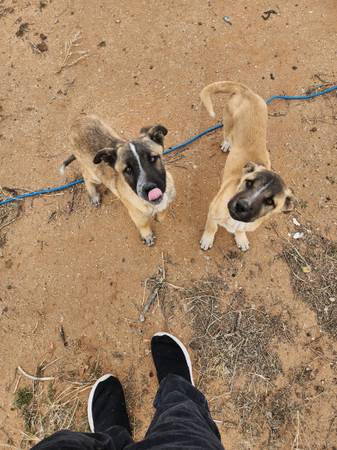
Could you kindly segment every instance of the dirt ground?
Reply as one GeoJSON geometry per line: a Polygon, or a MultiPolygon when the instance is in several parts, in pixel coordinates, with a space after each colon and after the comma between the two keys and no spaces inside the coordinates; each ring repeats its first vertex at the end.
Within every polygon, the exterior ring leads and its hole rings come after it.
{"type": "MultiPolygon", "coordinates": [[[[24,201],[19,211],[13,206],[6,208],[11,224],[0,227],[0,448],[28,448],[30,437],[18,408],[14,406],[15,394],[32,382],[15,373],[18,366],[34,375],[39,365],[52,363],[42,374],[56,377],[55,390],[61,381],[88,379],[100,371],[115,373],[126,385],[137,439],[142,437],[153,413],[152,401],[157,387],[149,354],[149,341],[154,332],[163,329],[176,334],[190,347],[197,379],[207,395],[226,449],[337,449],[337,369],[336,336],[319,322],[317,312],[294,288],[294,272],[282,255],[285,245],[299,245],[310,255],[310,234],[322,236],[331,242],[337,240],[336,167],[337,138],[336,93],[307,102],[274,102],[270,107],[268,142],[274,169],[281,173],[300,201],[295,212],[279,216],[251,235],[251,249],[243,256],[238,253],[233,240],[223,229],[218,232],[214,248],[206,254],[198,246],[209,204],[218,186],[225,157],[220,151],[221,132],[214,133],[191,145],[170,168],[177,187],[177,198],[165,223],[154,225],[158,243],[152,248],[144,247],[124,207],[108,193],[99,209],[90,206],[83,186],[57,194],[24,201]],[[263,355],[274,355],[275,372],[257,372],[260,351],[250,357],[252,370],[247,364],[216,376],[205,369],[200,349],[194,342],[200,320],[189,311],[186,292],[171,286],[190,288],[196,280],[205,280],[219,277],[227,287],[217,298],[222,312],[229,307],[262,311],[264,328],[260,329],[258,315],[249,318],[264,339],[263,355]],[[152,285],[146,282],[164,263],[167,283],[164,299],[147,313],[143,323],[138,318],[152,285]],[[300,245],[292,238],[295,231],[305,232],[300,245]],[[60,335],[60,326],[64,330],[66,346],[60,335]],[[253,395],[255,403],[247,404],[253,395]]],[[[0,0],[0,136],[1,186],[20,191],[58,185],[81,176],[75,162],[62,178],[57,168],[69,153],[68,136],[69,124],[80,112],[95,113],[113,124],[125,136],[134,136],[143,125],[161,122],[169,129],[167,147],[180,142],[215,123],[199,105],[199,92],[204,85],[217,80],[236,80],[247,84],[265,98],[275,94],[300,94],[317,85],[336,82],[336,1],[288,0],[275,4],[269,1],[158,1],[0,0]],[[78,50],[85,51],[83,61],[62,69],[65,43],[81,32],[78,50]],[[277,13],[264,20],[261,14],[272,9],[277,13]],[[223,16],[229,16],[231,24],[225,22],[223,16]]],[[[78,415],[88,393],[86,384],[74,414],[78,415]]],[[[310,273],[303,269],[304,283],[310,283],[310,273]]],[[[327,309],[337,307],[333,294],[327,309]]],[[[219,95],[215,103],[219,113],[222,100],[219,95]]],[[[257,337],[251,332],[246,339],[257,337]]]]}

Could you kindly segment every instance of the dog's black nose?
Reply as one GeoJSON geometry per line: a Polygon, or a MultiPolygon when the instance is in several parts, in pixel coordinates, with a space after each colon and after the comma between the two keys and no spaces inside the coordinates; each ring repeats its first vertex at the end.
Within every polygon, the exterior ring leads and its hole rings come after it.
{"type": "Polygon", "coordinates": [[[239,213],[246,213],[249,209],[250,206],[247,200],[243,199],[238,199],[235,206],[235,210],[239,213]]]}
{"type": "Polygon", "coordinates": [[[147,183],[146,184],[145,183],[143,187],[143,191],[147,196],[149,192],[157,187],[154,183],[147,183]]]}

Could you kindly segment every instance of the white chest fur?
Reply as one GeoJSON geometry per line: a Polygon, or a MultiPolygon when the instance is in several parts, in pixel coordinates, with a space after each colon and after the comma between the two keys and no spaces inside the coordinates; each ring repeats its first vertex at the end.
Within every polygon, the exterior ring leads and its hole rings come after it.
{"type": "Polygon", "coordinates": [[[164,193],[162,201],[157,205],[152,206],[153,210],[152,215],[153,213],[153,215],[163,211],[167,208],[170,202],[168,197],[167,193],[164,193]]]}
{"type": "Polygon", "coordinates": [[[220,224],[230,233],[234,234],[238,232],[242,232],[251,231],[252,226],[251,225],[253,224],[238,221],[233,219],[234,218],[229,217],[226,221],[220,224]]]}

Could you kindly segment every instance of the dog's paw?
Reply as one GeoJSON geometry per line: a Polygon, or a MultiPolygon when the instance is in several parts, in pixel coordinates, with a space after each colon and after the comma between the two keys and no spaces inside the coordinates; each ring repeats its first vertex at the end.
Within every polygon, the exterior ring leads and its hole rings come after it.
{"type": "Polygon", "coordinates": [[[237,246],[241,251],[245,252],[249,250],[249,241],[247,237],[245,235],[244,237],[242,236],[239,237],[235,236],[235,241],[237,245],[237,246]]]}
{"type": "Polygon", "coordinates": [[[225,139],[224,140],[220,147],[223,152],[225,153],[229,151],[231,146],[231,144],[229,140],[225,139]]]}
{"type": "Polygon", "coordinates": [[[100,206],[101,202],[101,196],[98,194],[95,195],[91,197],[90,196],[90,201],[92,205],[96,207],[100,206]]]}
{"type": "Polygon", "coordinates": [[[155,243],[155,236],[152,234],[151,234],[147,236],[142,238],[145,245],[149,247],[153,246],[155,243]]]}
{"type": "Polygon", "coordinates": [[[205,251],[206,251],[212,248],[214,240],[214,236],[211,236],[205,233],[204,233],[200,241],[200,248],[205,251]]]}

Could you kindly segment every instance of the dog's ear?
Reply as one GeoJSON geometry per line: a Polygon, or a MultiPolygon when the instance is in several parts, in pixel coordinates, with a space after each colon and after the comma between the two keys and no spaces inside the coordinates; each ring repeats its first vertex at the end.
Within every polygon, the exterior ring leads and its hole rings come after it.
{"type": "Polygon", "coordinates": [[[99,164],[103,161],[107,163],[112,167],[114,168],[117,158],[117,150],[113,148],[103,148],[97,152],[93,160],[94,165],[95,164],[99,164]]]}
{"type": "Polygon", "coordinates": [[[148,136],[151,140],[160,145],[163,146],[164,142],[164,138],[167,134],[168,132],[167,128],[162,125],[158,125],[147,127],[143,127],[140,131],[141,134],[144,134],[148,136]]]}
{"type": "Polygon", "coordinates": [[[286,195],[284,205],[282,211],[282,212],[287,213],[293,210],[295,206],[296,200],[294,194],[292,190],[288,188],[285,193],[286,195]]]}
{"type": "Polygon", "coordinates": [[[255,171],[258,166],[258,165],[253,162],[250,162],[246,163],[246,164],[243,169],[244,174],[250,173],[255,171]]]}

